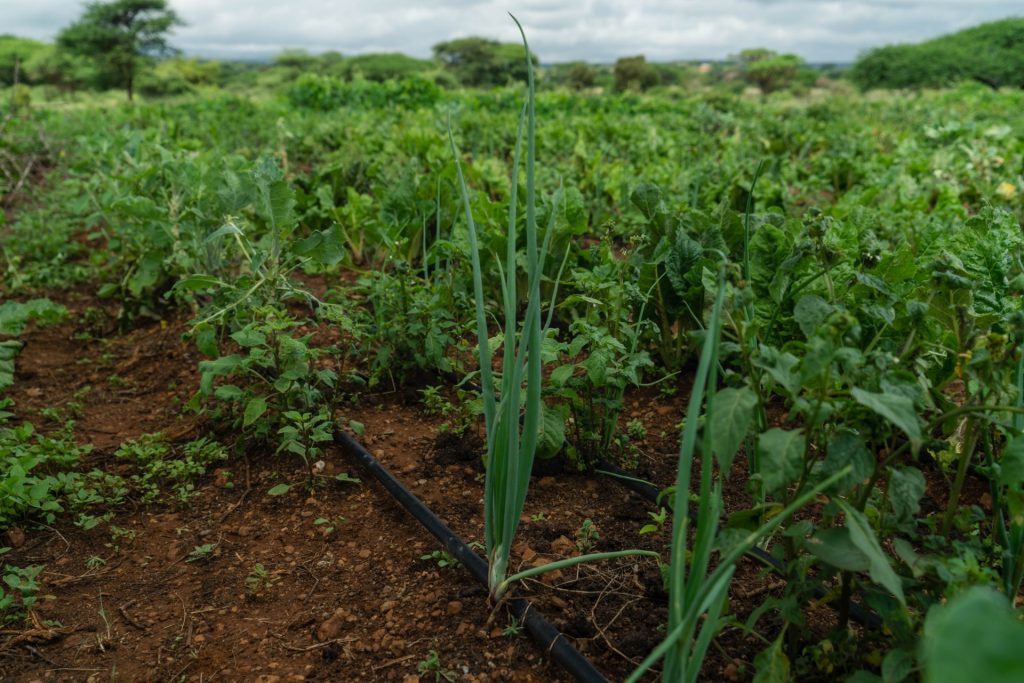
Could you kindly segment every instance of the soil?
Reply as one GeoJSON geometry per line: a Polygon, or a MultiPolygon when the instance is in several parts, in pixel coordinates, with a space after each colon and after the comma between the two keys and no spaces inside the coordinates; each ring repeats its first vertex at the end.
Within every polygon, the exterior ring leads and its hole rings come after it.
{"type": "MultiPolygon", "coordinates": [[[[439,567],[438,544],[347,456],[332,448],[325,455],[325,474],[347,473],[364,481],[308,490],[299,484],[279,498],[265,495],[278,482],[301,482],[306,474],[296,459],[277,456],[268,448],[238,454],[228,465],[203,477],[190,503],[125,506],[106,524],[86,532],[65,519],[50,527],[12,530],[3,544],[15,547],[4,559],[18,566],[41,564],[45,598],[36,608],[32,625],[0,631],[0,681],[393,681],[564,681],[567,675],[515,627],[503,609],[490,610],[486,592],[458,567],[439,567]],[[437,668],[422,671],[435,652],[437,668]],[[247,582],[262,566],[266,577],[247,582]]],[[[46,430],[59,426],[40,412],[53,407],[67,411],[80,404],[75,433],[93,448],[85,465],[120,471],[113,453],[122,442],[157,431],[179,442],[212,432],[214,426],[182,409],[198,384],[198,353],[182,336],[188,327],[185,314],[116,334],[112,325],[116,313],[86,291],[50,295],[72,311],[65,324],[27,332],[12,393],[19,416],[46,430]]],[[[548,574],[520,589],[611,680],[622,680],[662,637],[667,605],[657,567],[650,560],[624,560],[548,574]]],[[[425,413],[412,391],[362,396],[357,404],[341,406],[337,417],[364,423],[362,442],[465,540],[482,542],[482,443],[477,433],[456,437],[443,431],[441,419],[425,413]]],[[[664,550],[665,538],[637,533],[655,507],[608,478],[563,472],[534,477],[514,554],[514,567],[577,554],[578,532],[589,518],[597,531],[593,551],[638,547],[664,550]]],[[[676,427],[685,411],[685,386],[672,398],[650,389],[628,395],[623,422],[638,418],[647,429],[635,474],[662,486],[672,484],[678,447],[676,427]]],[[[722,647],[710,654],[701,680],[748,680],[763,641],[731,626],[718,639],[722,647]]],[[[780,595],[781,583],[752,561],[743,560],[733,583],[729,609],[742,621],[769,595],[780,595]]],[[[740,457],[725,498],[728,510],[748,507],[740,457]]],[[[804,613],[810,627],[824,634],[836,624],[833,612],[811,604],[804,613]]],[[[929,481],[930,494],[941,496],[941,483],[929,481]]]]}
{"type": "MultiPolygon", "coordinates": [[[[502,608],[491,613],[485,592],[460,568],[441,568],[431,554],[441,546],[339,450],[328,450],[325,474],[348,472],[362,484],[337,484],[308,493],[301,485],[280,498],[264,495],[276,483],[303,481],[304,470],[267,450],[243,454],[202,480],[188,505],[165,502],[116,510],[109,523],[86,532],[64,519],[51,527],[11,531],[5,544],[17,546],[4,560],[18,566],[41,564],[45,598],[36,609],[32,627],[6,630],[0,639],[0,681],[347,680],[435,680],[434,671],[420,676],[419,665],[436,651],[441,671],[460,681],[561,681],[567,676],[515,628],[502,608]],[[259,563],[268,576],[248,589],[246,580],[259,563]],[[191,555],[195,548],[213,545],[202,558],[191,555]]],[[[40,414],[47,407],[67,411],[79,404],[75,433],[93,448],[84,465],[120,472],[125,467],[112,456],[121,443],[157,431],[176,441],[192,440],[212,427],[181,409],[198,383],[198,353],[182,337],[188,325],[185,316],[149,324],[120,335],[111,331],[115,312],[83,291],[50,295],[71,310],[67,323],[26,332],[12,391],[19,417],[46,431],[59,425],[40,414]]],[[[624,677],[657,641],[667,611],[657,568],[647,561],[620,561],[549,575],[521,590],[612,680],[624,677]]],[[[482,541],[482,474],[479,435],[453,437],[404,392],[367,397],[340,413],[366,425],[362,442],[467,541],[482,541]]],[[[590,518],[598,533],[593,550],[662,546],[664,540],[637,535],[652,505],[607,479],[564,473],[535,478],[514,555],[520,564],[575,554],[577,530],[590,518]]],[[[652,435],[642,445],[640,476],[654,475],[669,484],[675,453],[673,426],[681,419],[681,401],[653,395],[633,397],[626,419],[641,418],[652,435]]],[[[765,583],[751,565],[747,583],[765,583]]]]}

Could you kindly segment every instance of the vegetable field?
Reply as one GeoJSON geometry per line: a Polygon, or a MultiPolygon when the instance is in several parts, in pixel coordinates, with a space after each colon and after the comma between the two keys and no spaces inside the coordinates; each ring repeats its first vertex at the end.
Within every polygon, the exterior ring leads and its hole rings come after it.
{"type": "Polygon", "coordinates": [[[1019,612],[1024,554],[1024,93],[969,84],[942,91],[853,94],[841,88],[768,96],[665,88],[644,94],[536,89],[531,61],[525,83],[505,88],[446,90],[419,76],[381,82],[303,75],[270,98],[207,93],[113,107],[43,105],[4,113],[0,125],[0,681],[217,680],[543,681],[580,680],[749,681],[1024,681],[1024,629],[1019,612]],[[407,513],[416,497],[459,538],[445,537],[407,513]],[[540,617],[561,635],[534,644],[540,617]]]}

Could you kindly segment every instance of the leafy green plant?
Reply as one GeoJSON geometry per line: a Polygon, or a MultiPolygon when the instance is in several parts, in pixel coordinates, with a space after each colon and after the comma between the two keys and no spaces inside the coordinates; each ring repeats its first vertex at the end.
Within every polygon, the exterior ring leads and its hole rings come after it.
{"type": "MultiPolygon", "coordinates": [[[[509,203],[503,290],[504,308],[504,346],[500,393],[495,389],[490,342],[485,316],[480,256],[476,228],[454,138],[449,128],[449,136],[463,198],[469,237],[473,275],[480,374],[487,436],[487,465],[485,481],[485,536],[489,568],[489,589],[494,600],[500,599],[515,580],[589,560],[606,559],[632,554],[656,554],[643,551],[604,553],[561,561],[508,576],[507,570],[512,544],[524,504],[541,426],[542,410],[542,343],[545,333],[541,318],[540,285],[541,264],[548,245],[542,250],[537,238],[535,171],[536,154],[533,67],[529,59],[527,101],[520,120],[511,176],[518,180],[524,120],[526,131],[526,222],[527,308],[523,325],[520,331],[514,306],[517,299],[517,221],[516,182],[509,203]],[[520,427],[520,406],[525,406],[520,427]]],[[[528,44],[523,33],[524,47],[529,55],[528,44]]]]}
{"type": "MultiPolygon", "coordinates": [[[[0,586],[0,623],[7,624],[15,624],[27,620],[29,615],[39,598],[41,587],[37,579],[44,567],[40,565],[25,567],[18,567],[5,562],[3,568],[3,586],[0,586]]],[[[0,548],[0,555],[4,554],[10,548],[0,548]]]]}
{"type": "Polygon", "coordinates": [[[576,533],[575,544],[578,551],[582,553],[586,553],[591,551],[596,547],[600,540],[600,534],[594,522],[588,518],[585,519],[576,533]]]}
{"type": "Polygon", "coordinates": [[[246,596],[251,599],[255,598],[271,589],[277,580],[261,563],[255,563],[244,581],[246,596]]]}
{"type": "Polygon", "coordinates": [[[188,554],[185,561],[190,563],[199,562],[207,562],[213,555],[213,553],[218,544],[216,543],[209,543],[194,547],[188,554]]]}
{"type": "Polygon", "coordinates": [[[461,566],[461,563],[457,560],[451,554],[444,550],[436,550],[429,553],[422,555],[420,559],[426,561],[430,561],[436,563],[437,567],[443,569],[455,569],[461,566]]]}
{"type": "Polygon", "coordinates": [[[204,437],[187,443],[178,448],[173,447],[161,433],[143,435],[137,439],[122,444],[115,453],[115,457],[131,462],[138,467],[139,472],[130,476],[131,485],[139,492],[144,503],[150,503],[158,499],[163,492],[171,493],[179,503],[187,503],[195,493],[196,480],[207,472],[210,467],[228,458],[228,453],[220,444],[204,437]]]}
{"type": "Polygon", "coordinates": [[[431,650],[428,656],[419,662],[417,666],[417,671],[421,676],[438,683],[442,681],[454,682],[457,678],[456,673],[444,667],[436,650],[431,650]]]}

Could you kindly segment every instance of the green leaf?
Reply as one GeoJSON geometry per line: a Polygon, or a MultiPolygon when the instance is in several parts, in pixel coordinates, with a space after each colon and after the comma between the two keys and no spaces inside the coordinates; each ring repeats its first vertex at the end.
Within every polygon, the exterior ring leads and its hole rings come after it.
{"type": "Polygon", "coordinates": [[[882,675],[884,683],[900,683],[909,676],[914,666],[914,658],[911,653],[903,649],[892,649],[885,657],[882,664],[882,675]]]}
{"type": "Polygon", "coordinates": [[[845,528],[834,528],[820,530],[804,542],[808,551],[824,562],[834,567],[844,570],[857,572],[866,571],[870,568],[870,562],[868,558],[852,541],[849,530],[845,528]]]}
{"type": "Polygon", "coordinates": [[[848,465],[852,466],[852,472],[837,485],[837,491],[846,492],[869,479],[873,473],[875,461],[860,435],[848,429],[840,428],[833,433],[828,443],[826,456],[822,462],[821,475],[827,477],[840,471],[848,465]]]}
{"type": "Polygon", "coordinates": [[[757,395],[750,388],[725,388],[714,394],[710,426],[712,448],[722,473],[728,474],[735,456],[747,433],[757,404],[757,395]]]}
{"type": "Polygon", "coordinates": [[[761,434],[758,439],[758,447],[761,479],[768,492],[777,492],[793,482],[802,474],[803,456],[806,444],[802,430],[785,430],[778,428],[773,428],[761,434]]]}
{"type": "Polygon", "coordinates": [[[923,683],[1018,683],[1024,680],[1024,625],[1015,616],[1011,606],[1004,596],[987,587],[975,586],[956,596],[945,605],[937,604],[930,609],[926,618],[921,646],[921,656],[924,672],[923,683]]]}
{"type": "Polygon", "coordinates": [[[1009,440],[1002,454],[1000,462],[1000,484],[1007,487],[1016,487],[1024,483],[1024,436],[1015,436],[1009,440]]]}
{"type": "Polygon", "coordinates": [[[232,401],[240,399],[245,394],[238,386],[228,384],[230,385],[222,385],[215,390],[214,395],[217,399],[227,401],[232,401]]]}
{"type": "Polygon", "coordinates": [[[219,356],[219,350],[217,342],[217,334],[215,328],[207,322],[198,326],[194,331],[193,336],[197,349],[203,354],[209,357],[215,358],[219,356]]]}
{"type": "Polygon", "coordinates": [[[576,368],[576,364],[567,364],[556,367],[550,374],[550,382],[552,386],[560,387],[565,385],[567,381],[571,378],[576,368]]]}
{"type": "Polygon", "coordinates": [[[262,332],[250,327],[246,327],[230,335],[233,340],[241,346],[245,348],[249,348],[261,345],[266,342],[266,335],[262,332]]]}
{"type": "Polygon", "coordinates": [[[922,440],[921,421],[910,398],[900,395],[874,393],[855,387],[850,391],[854,400],[883,417],[906,433],[917,450],[922,440]]]}
{"type": "Polygon", "coordinates": [[[261,417],[267,410],[267,400],[263,397],[254,397],[248,401],[244,410],[243,427],[248,427],[261,417]]]}
{"type": "Polygon", "coordinates": [[[361,422],[354,420],[349,420],[349,427],[357,436],[362,435],[365,431],[365,425],[361,422]]]}
{"type": "Polygon", "coordinates": [[[335,475],[334,479],[339,482],[343,483],[347,483],[360,484],[361,480],[357,478],[352,477],[346,473],[340,473],[335,475]]]}
{"type": "Polygon", "coordinates": [[[761,345],[752,360],[754,365],[768,372],[773,379],[786,390],[790,396],[795,396],[799,393],[801,381],[795,370],[799,363],[799,358],[788,352],[781,352],[773,347],[766,345],[761,345]]]}
{"type": "Polygon", "coordinates": [[[285,494],[290,490],[290,486],[286,484],[279,484],[269,489],[266,495],[273,496],[280,496],[285,494]]]}
{"type": "Polygon", "coordinates": [[[753,683],[789,683],[791,676],[790,663],[783,649],[783,642],[785,630],[768,647],[756,656],[754,662],[755,673],[753,683]]]}
{"type": "Polygon", "coordinates": [[[201,274],[196,274],[184,278],[178,281],[175,286],[175,289],[199,290],[211,288],[217,285],[223,284],[219,279],[213,276],[201,274]]]}
{"type": "Polygon", "coordinates": [[[835,500],[846,516],[846,527],[850,532],[850,538],[854,545],[862,551],[869,561],[869,573],[872,579],[890,591],[905,607],[905,599],[900,578],[893,569],[865,515],[861,512],[853,508],[840,498],[835,500]]]}
{"type": "Polygon", "coordinates": [[[793,313],[794,319],[807,339],[812,337],[820,324],[833,312],[834,307],[818,295],[806,295],[801,297],[794,307],[793,313]]]}
{"type": "Polygon", "coordinates": [[[565,422],[561,413],[545,405],[542,409],[542,416],[537,440],[536,457],[544,459],[556,456],[562,448],[565,441],[565,422]]]}
{"type": "Polygon", "coordinates": [[[892,470],[886,493],[898,523],[906,523],[912,521],[920,510],[919,502],[925,491],[926,487],[925,479],[921,471],[913,467],[892,470]]]}

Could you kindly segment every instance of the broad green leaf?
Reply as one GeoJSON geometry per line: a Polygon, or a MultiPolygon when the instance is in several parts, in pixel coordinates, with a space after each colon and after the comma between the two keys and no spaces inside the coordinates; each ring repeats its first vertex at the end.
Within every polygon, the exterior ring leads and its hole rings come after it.
{"type": "Polygon", "coordinates": [[[885,657],[882,664],[882,675],[884,683],[900,683],[908,677],[913,669],[914,665],[914,658],[912,654],[906,650],[898,648],[890,651],[885,657]]]}
{"type": "Polygon", "coordinates": [[[892,567],[865,515],[861,512],[853,508],[840,498],[836,502],[844,512],[846,519],[846,527],[850,532],[850,538],[854,545],[861,550],[870,562],[869,573],[873,580],[891,592],[905,606],[905,600],[900,579],[892,567]]]}
{"type": "Polygon", "coordinates": [[[768,493],[779,491],[796,480],[802,472],[805,439],[802,430],[785,430],[778,428],[773,428],[761,434],[758,439],[758,448],[761,479],[768,493]]]}
{"type": "Polygon", "coordinates": [[[193,339],[198,350],[203,354],[209,357],[215,358],[219,356],[219,350],[217,342],[217,333],[215,328],[207,322],[198,326],[193,333],[193,339]]]}
{"type": "Polygon", "coordinates": [[[551,385],[558,387],[564,386],[571,377],[576,369],[576,364],[567,364],[556,367],[550,374],[550,381],[551,385]]]}
{"type": "Polygon", "coordinates": [[[266,335],[260,331],[250,327],[246,327],[230,335],[233,340],[241,346],[247,348],[258,346],[266,343],[266,335]]]}
{"type": "Polygon", "coordinates": [[[805,546],[809,552],[827,564],[840,569],[854,572],[867,571],[870,567],[870,562],[868,558],[852,541],[849,530],[845,528],[834,528],[820,530],[805,541],[805,546]]]}
{"type": "Polygon", "coordinates": [[[799,393],[801,382],[800,377],[795,370],[800,361],[797,357],[788,352],[781,352],[773,347],[766,345],[761,345],[752,361],[754,365],[764,370],[793,397],[799,393]]]}
{"type": "Polygon", "coordinates": [[[214,395],[218,400],[232,401],[240,399],[245,393],[237,386],[228,384],[229,385],[222,385],[215,390],[214,395]]]}
{"type": "Polygon", "coordinates": [[[821,474],[826,477],[840,471],[849,464],[853,469],[850,475],[844,478],[837,486],[838,491],[845,492],[869,479],[873,472],[875,461],[860,435],[848,429],[840,428],[833,433],[829,441],[826,454],[821,467],[821,474]]]}
{"type": "Polygon", "coordinates": [[[562,414],[547,406],[543,406],[536,448],[536,457],[543,459],[554,457],[561,449],[565,441],[565,422],[562,414]]]}
{"type": "Polygon", "coordinates": [[[290,486],[286,484],[279,484],[269,489],[266,495],[274,496],[278,496],[282,495],[286,493],[290,490],[290,486]]]}
{"type": "Polygon", "coordinates": [[[788,683],[791,679],[791,666],[788,658],[783,650],[783,640],[785,636],[784,630],[768,647],[756,656],[754,662],[755,673],[753,683],[788,683]]]}
{"type": "Polygon", "coordinates": [[[747,433],[757,404],[757,395],[747,387],[740,388],[726,388],[719,391],[714,395],[710,426],[712,447],[721,471],[727,475],[731,467],[734,458],[747,433]]]}
{"type": "Polygon", "coordinates": [[[254,397],[248,401],[244,410],[243,427],[248,427],[261,417],[267,410],[267,400],[263,397],[254,397]]]}
{"type": "Polygon", "coordinates": [[[1018,683],[1024,680],[1024,624],[1017,619],[1011,606],[1003,595],[987,587],[975,586],[956,596],[945,605],[937,604],[930,609],[925,621],[920,654],[924,672],[923,683],[1018,683]]]}
{"type": "Polygon", "coordinates": [[[851,394],[858,403],[870,409],[883,417],[906,433],[916,449],[922,440],[921,422],[911,399],[901,395],[874,393],[856,387],[851,390],[851,394]]]}
{"type": "Polygon", "coordinates": [[[799,299],[794,307],[793,313],[794,319],[807,339],[812,337],[820,324],[833,312],[834,307],[818,295],[805,295],[799,299]]]}
{"type": "Polygon", "coordinates": [[[913,467],[892,470],[886,493],[898,523],[911,522],[920,509],[920,500],[926,490],[926,482],[921,471],[913,467]]]}

